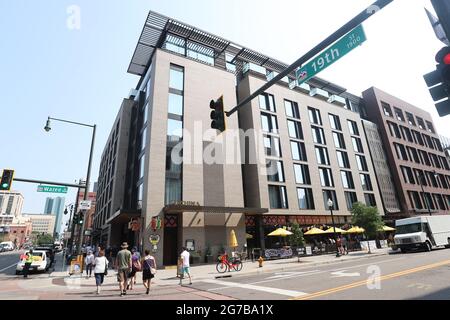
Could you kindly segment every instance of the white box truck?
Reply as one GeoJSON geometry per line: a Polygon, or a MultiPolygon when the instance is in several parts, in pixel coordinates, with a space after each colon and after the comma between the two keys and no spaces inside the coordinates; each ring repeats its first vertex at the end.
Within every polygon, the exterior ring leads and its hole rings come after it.
{"type": "Polygon", "coordinates": [[[402,219],[396,221],[396,234],[394,238],[395,245],[403,252],[414,249],[423,249],[430,252],[432,248],[443,246],[450,247],[450,215],[442,215],[440,216],[425,216],[402,219]]]}

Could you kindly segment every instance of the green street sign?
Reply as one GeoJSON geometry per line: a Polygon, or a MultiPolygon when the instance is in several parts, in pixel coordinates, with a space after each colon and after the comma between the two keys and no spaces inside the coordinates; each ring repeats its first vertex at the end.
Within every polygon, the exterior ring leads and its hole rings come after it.
{"type": "Polygon", "coordinates": [[[57,193],[67,193],[68,189],[68,187],[62,186],[55,186],[39,185],[37,189],[37,192],[57,193]]]}
{"type": "Polygon", "coordinates": [[[363,27],[360,25],[354,29],[339,40],[326,50],[302,67],[296,70],[296,74],[297,84],[300,85],[344,56],[367,40],[363,27]]]}

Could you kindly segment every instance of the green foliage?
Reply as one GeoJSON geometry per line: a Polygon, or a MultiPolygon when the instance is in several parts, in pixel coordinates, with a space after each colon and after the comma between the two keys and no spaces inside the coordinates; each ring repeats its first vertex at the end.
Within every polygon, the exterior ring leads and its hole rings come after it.
{"type": "Polygon", "coordinates": [[[53,244],[54,240],[53,236],[49,234],[42,234],[37,236],[37,245],[53,244]]]}
{"type": "Polygon", "coordinates": [[[384,226],[382,219],[376,207],[369,207],[363,204],[358,202],[353,205],[352,214],[352,224],[356,225],[365,229],[365,234],[370,238],[374,238],[378,230],[384,226]]]}
{"type": "Polygon", "coordinates": [[[293,223],[291,226],[291,232],[293,233],[290,237],[289,235],[289,240],[291,245],[297,247],[303,247],[305,243],[302,230],[301,229],[298,223],[293,223]]]}

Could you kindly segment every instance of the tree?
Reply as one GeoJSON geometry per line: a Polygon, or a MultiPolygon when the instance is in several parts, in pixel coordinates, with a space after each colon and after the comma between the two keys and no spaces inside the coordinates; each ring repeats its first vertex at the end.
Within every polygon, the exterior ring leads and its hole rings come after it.
{"type": "Polygon", "coordinates": [[[293,223],[291,226],[291,232],[293,233],[290,237],[289,235],[289,240],[291,245],[297,247],[297,248],[305,246],[304,245],[304,240],[303,233],[298,223],[293,223]]]}
{"type": "MultiPolygon", "coordinates": [[[[384,226],[380,215],[376,207],[369,207],[361,203],[357,202],[358,203],[353,204],[352,215],[352,222],[353,224],[363,228],[368,239],[375,237],[378,230],[384,226]]],[[[369,253],[371,253],[370,245],[368,244],[369,253]]]]}
{"type": "Polygon", "coordinates": [[[37,243],[38,245],[53,244],[54,240],[53,236],[49,234],[41,234],[37,236],[37,243]]]}

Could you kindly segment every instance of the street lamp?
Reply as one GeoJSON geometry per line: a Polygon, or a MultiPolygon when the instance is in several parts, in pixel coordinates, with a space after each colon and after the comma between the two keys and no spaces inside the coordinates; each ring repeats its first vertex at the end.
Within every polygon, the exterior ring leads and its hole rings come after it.
{"type": "Polygon", "coordinates": [[[336,231],[334,219],[333,210],[333,201],[330,199],[329,198],[327,204],[330,210],[332,219],[333,229],[333,235],[336,246],[336,257],[340,257],[339,249],[337,245],[336,231]]]}
{"type": "MultiPolygon", "coordinates": [[[[44,130],[47,132],[51,131],[50,120],[53,120],[67,123],[82,126],[89,127],[93,129],[90,151],[90,155],[89,157],[87,173],[86,182],[84,190],[85,190],[83,200],[87,200],[89,188],[91,168],[92,162],[93,150],[94,146],[96,129],[96,125],[91,125],[83,123],[76,122],[60,119],[48,117],[44,130]]],[[[79,255],[81,252],[81,248],[83,243],[84,233],[84,224],[82,224],[80,228],[80,239],[79,244],[77,247],[77,254],[79,255]]],[[[78,203],[78,198],[76,200],[78,203]]],[[[73,237],[73,234],[70,236],[73,237]]]]}

